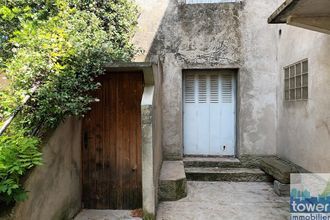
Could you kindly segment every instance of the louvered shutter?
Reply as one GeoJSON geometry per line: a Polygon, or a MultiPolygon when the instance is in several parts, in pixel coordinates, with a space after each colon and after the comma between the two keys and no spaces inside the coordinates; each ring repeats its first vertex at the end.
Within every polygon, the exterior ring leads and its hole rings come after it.
{"type": "Polygon", "coordinates": [[[185,78],[185,103],[195,103],[195,75],[193,74],[187,74],[185,78]]]}
{"type": "Polygon", "coordinates": [[[201,103],[207,103],[208,90],[207,87],[207,76],[203,74],[201,74],[200,76],[199,74],[198,81],[198,102],[201,103]]]}
{"type": "Polygon", "coordinates": [[[233,96],[232,92],[233,88],[232,81],[232,75],[222,75],[222,79],[221,81],[222,85],[221,89],[222,103],[232,103],[233,100],[232,96],[233,96]]]}
{"type": "Polygon", "coordinates": [[[183,131],[184,139],[184,153],[188,155],[234,155],[235,151],[235,133],[236,129],[235,120],[235,79],[232,71],[225,70],[216,72],[214,71],[195,71],[188,71],[184,76],[184,127],[183,131]]]}
{"type": "Polygon", "coordinates": [[[210,102],[213,103],[219,103],[219,75],[217,74],[215,75],[211,75],[210,78],[210,102]]]}

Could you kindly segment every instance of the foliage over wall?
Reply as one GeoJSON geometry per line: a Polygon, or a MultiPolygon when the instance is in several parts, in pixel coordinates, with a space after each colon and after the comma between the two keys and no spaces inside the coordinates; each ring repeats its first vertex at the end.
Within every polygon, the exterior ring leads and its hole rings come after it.
{"type": "Polygon", "coordinates": [[[24,96],[30,93],[31,87],[38,86],[36,91],[29,102],[25,105],[20,114],[5,135],[0,137],[0,203],[4,201],[9,202],[18,201],[26,197],[21,195],[24,191],[19,183],[19,179],[27,170],[40,163],[40,154],[36,147],[40,142],[38,138],[42,137],[43,132],[55,127],[68,116],[82,116],[89,108],[90,103],[95,101],[95,97],[91,97],[88,92],[101,86],[94,80],[97,76],[104,73],[103,64],[118,61],[129,61],[134,55],[136,51],[130,40],[137,22],[137,7],[129,0],[106,0],[100,1],[78,0],[0,0],[0,26],[3,27],[0,31],[0,72],[5,74],[10,83],[7,90],[0,92],[0,125],[20,104],[24,96]],[[27,160],[23,163],[18,162],[22,159],[27,160]],[[18,168],[13,172],[13,166],[18,168]]]}

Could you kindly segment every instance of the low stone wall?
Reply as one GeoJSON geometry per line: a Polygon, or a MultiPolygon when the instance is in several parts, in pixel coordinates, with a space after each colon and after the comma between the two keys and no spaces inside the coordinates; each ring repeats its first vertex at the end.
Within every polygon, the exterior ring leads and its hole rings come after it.
{"type": "Polygon", "coordinates": [[[81,138],[80,134],[81,130],[81,122],[77,120],[70,118],[60,125],[54,132],[43,147],[43,165],[35,168],[29,175],[24,185],[29,197],[26,201],[19,203],[14,207],[10,216],[1,218],[0,219],[17,220],[47,220],[72,219],[76,213],[80,210],[81,204],[81,183],[80,179],[81,169],[81,154],[80,150],[81,138]]]}

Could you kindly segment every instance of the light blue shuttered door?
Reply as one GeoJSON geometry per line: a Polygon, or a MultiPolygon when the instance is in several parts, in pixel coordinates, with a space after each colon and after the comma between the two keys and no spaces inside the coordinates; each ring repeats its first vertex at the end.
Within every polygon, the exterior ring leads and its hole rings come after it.
{"type": "Polygon", "coordinates": [[[235,147],[236,131],[235,127],[236,111],[236,107],[235,78],[233,72],[228,70],[225,70],[216,72],[212,71],[208,72],[204,71],[189,71],[184,74],[184,153],[187,155],[235,155],[235,147]]]}

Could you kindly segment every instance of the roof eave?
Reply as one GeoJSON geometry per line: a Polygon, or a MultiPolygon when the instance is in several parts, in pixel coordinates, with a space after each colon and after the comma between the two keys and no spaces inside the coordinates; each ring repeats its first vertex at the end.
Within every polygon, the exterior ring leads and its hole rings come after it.
{"type": "Polygon", "coordinates": [[[279,8],[275,10],[273,14],[268,18],[268,23],[272,24],[287,23],[287,20],[295,6],[300,0],[286,0],[279,8]]]}

